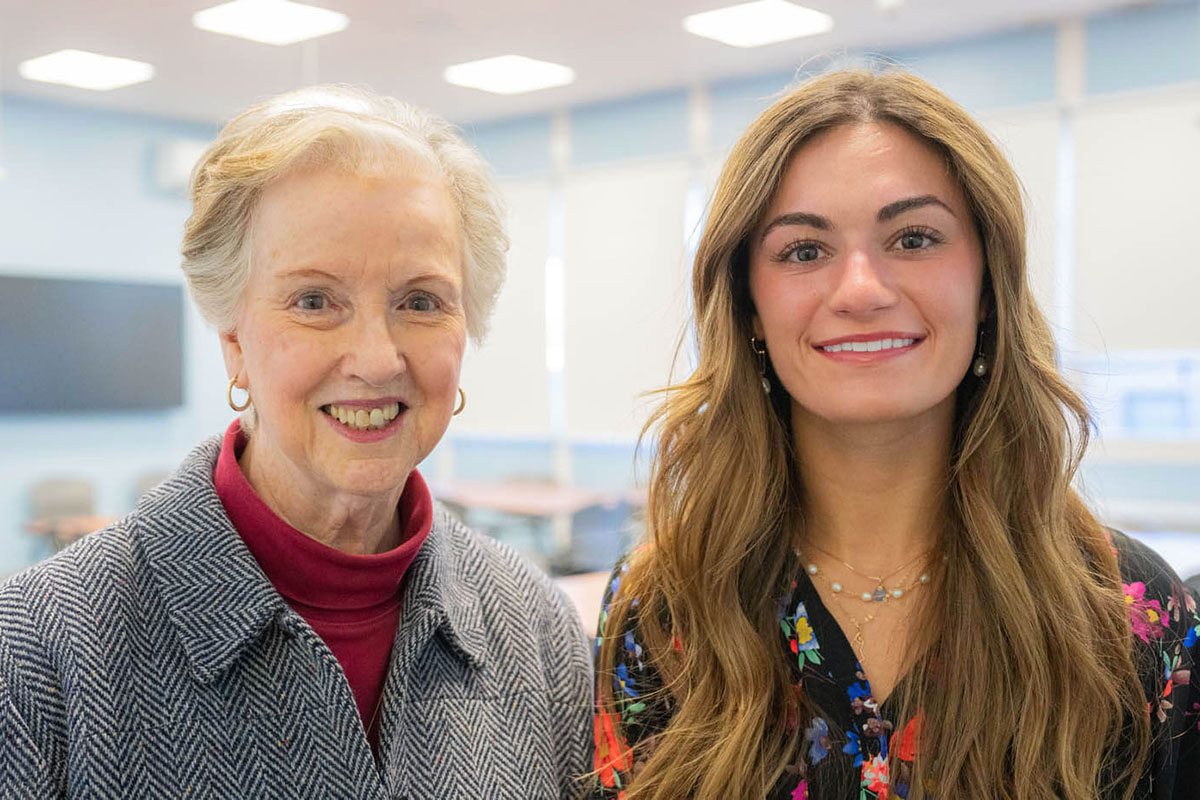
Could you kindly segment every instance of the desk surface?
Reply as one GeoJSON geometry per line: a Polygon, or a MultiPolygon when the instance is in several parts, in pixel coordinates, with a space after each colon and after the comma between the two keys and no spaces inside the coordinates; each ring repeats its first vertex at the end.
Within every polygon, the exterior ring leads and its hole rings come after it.
{"type": "Polygon", "coordinates": [[[535,482],[514,482],[492,483],[456,481],[436,484],[432,493],[439,499],[470,509],[485,509],[525,516],[550,517],[561,514],[569,515],[595,505],[612,505],[623,501],[638,505],[638,493],[603,491],[535,482]]]}

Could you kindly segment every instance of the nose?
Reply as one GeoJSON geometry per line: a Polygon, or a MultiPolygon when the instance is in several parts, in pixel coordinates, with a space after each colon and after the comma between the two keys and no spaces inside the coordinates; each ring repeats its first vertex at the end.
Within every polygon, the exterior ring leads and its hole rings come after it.
{"type": "Polygon", "coordinates": [[[897,302],[897,293],[892,287],[885,267],[866,250],[857,247],[848,253],[840,269],[833,271],[834,283],[830,301],[833,311],[846,316],[865,315],[889,308],[897,302]]]}
{"type": "Polygon", "coordinates": [[[353,323],[349,328],[349,334],[344,344],[343,364],[348,375],[374,387],[384,387],[394,383],[395,379],[406,370],[406,362],[398,337],[398,327],[385,311],[359,311],[353,323]]]}

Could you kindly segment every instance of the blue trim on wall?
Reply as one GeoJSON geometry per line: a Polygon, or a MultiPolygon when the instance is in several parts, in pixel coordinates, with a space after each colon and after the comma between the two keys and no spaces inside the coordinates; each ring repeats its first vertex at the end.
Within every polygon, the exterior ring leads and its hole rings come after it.
{"type": "Polygon", "coordinates": [[[536,480],[553,480],[555,475],[554,462],[554,443],[548,440],[513,440],[457,437],[450,442],[453,449],[453,475],[456,480],[475,481],[536,480]]]}
{"type": "Polygon", "coordinates": [[[463,126],[467,139],[473,142],[496,173],[502,175],[548,173],[551,169],[550,145],[552,124],[550,115],[537,115],[463,126]]]}
{"type": "Polygon", "coordinates": [[[1056,31],[1052,26],[965,39],[918,49],[894,51],[887,54],[886,59],[928,80],[958,102],[973,111],[1054,101],[1056,94],[1056,31]]]}
{"type": "Polygon", "coordinates": [[[713,146],[724,149],[732,146],[753,120],[782,95],[785,89],[796,81],[796,73],[788,71],[714,83],[709,90],[711,114],[711,134],[713,146]]]}
{"type": "Polygon", "coordinates": [[[578,107],[570,110],[571,162],[578,166],[589,166],[627,159],[683,155],[689,152],[688,93],[682,89],[578,107]]]}
{"type": "Polygon", "coordinates": [[[1200,2],[1168,2],[1091,17],[1085,22],[1086,60],[1085,91],[1090,94],[1101,94],[1180,82],[1200,80],[1200,2]]]}
{"type": "Polygon", "coordinates": [[[1137,463],[1085,463],[1081,469],[1084,484],[1090,495],[1111,500],[1131,500],[1177,502],[1195,502],[1196,487],[1200,485],[1200,465],[1193,464],[1137,463]]]}
{"type": "Polygon", "coordinates": [[[646,479],[649,473],[649,457],[644,446],[635,464],[635,447],[633,443],[612,444],[590,443],[572,443],[570,450],[573,482],[577,486],[601,490],[620,490],[633,487],[637,478],[646,479]]]}

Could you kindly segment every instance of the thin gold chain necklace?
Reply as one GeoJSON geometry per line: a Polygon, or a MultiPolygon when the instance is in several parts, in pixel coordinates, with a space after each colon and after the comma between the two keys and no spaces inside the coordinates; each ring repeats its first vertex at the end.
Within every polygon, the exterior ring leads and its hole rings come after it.
{"type": "MultiPolygon", "coordinates": [[[[912,565],[922,559],[927,559],[932,550],[928,550],[911,559],[896,569],[882,576],[875,576],[864,574],[836,556],[815,545],[806,545],[820,552],[839,562],[857,576],[868,579],[876,585],[871,592],[862,592],[860,598],[865,602],[881,603],[892,599],[899,600],[904,596],[906,591],[929,582],[928,572],[923,571],[913,583],[904,588],[888,588],[886,582],[912,565]]],[[[835,595],[841,595],[844,588],[841,583],[827,578],[816,564],[810,560],[804,558],[801,550],[797,549],[796,554],[811,577],[819,577],[827,582],[835,595]]]]}
{"type": "MultiPolygon", "coordinates": [[[[876,619],[876,612],[873,605],[869,607],[861,623],[848,606],[844,604],[844,596],[840,585],[819,572],[810,571],[809,574],[822,580],[830,587],[833,599],[845,613],[855,628],[855,632],[851,640],[854,646],[861,649],[865,642],[863,631],[866,626],[876,619]]],[[[912,590],[928,583],[928,574],[923,572],[903,590],[894,590],[884,598],[899,601],[908,597],[912,590]]],[[[867,599],[872,596],[864,593],[863,598],[867,599]]]]}

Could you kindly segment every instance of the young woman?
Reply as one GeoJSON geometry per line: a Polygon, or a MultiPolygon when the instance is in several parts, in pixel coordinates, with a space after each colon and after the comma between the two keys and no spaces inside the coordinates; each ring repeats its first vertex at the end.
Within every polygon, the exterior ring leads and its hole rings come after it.
{"type": "Polygon", "coordinates": [[[744,134],[725,165],[695,262],[693,285],[700,364],[688,380],[669,389],[653,421],[658,446],[650,486],[648,541],[614,572],[598,639],[595,796],[639,800],[675,798],[1013,798],[1019,800],[1200,797],[1200,693],[1188,686],[1200,623],[1194,602],[1167,565],[1141,544],[1102,527],[1070,486],[1089,432],[1086,408],[1056,371],[1053,338],[1027,284],[1022,192],[1011,166],[980,126],[938,90],[909,74],[846,71],[815,79],[774,104],[744,134]]]}

